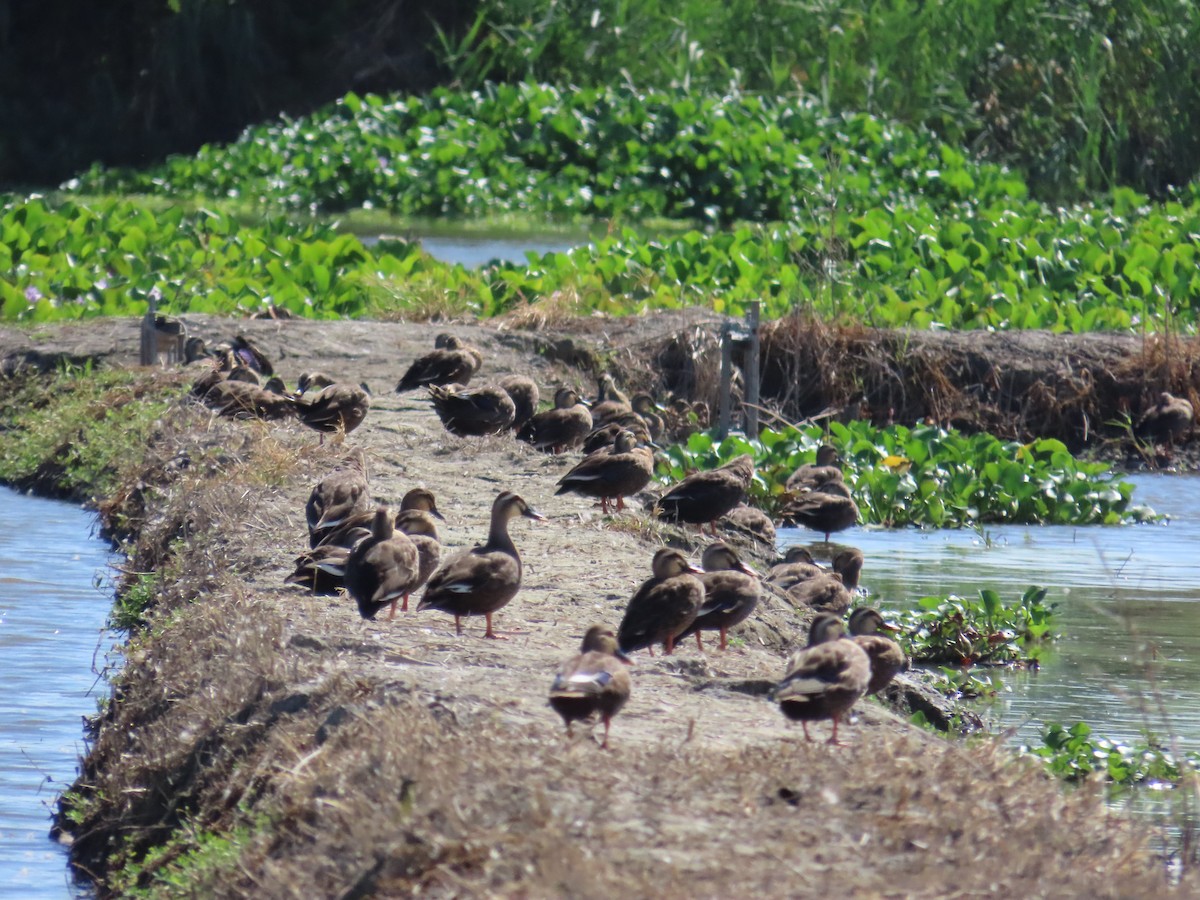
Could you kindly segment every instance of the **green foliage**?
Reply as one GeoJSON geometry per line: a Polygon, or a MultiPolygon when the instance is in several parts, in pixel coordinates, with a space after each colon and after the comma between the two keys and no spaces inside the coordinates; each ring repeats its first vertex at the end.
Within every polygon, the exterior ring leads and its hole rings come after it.
{"type": "Polygon", "coordinates": [[[190,821],[185,821],[165,842],[150,849],[142,859],[130,863],[111,876],[111,887],[116,895],[140,898],[188,898],[219,893],[238,865],[241,854],[258,831],[268,829],[270,819],[259,815],[252,823],[239,825],[227,831],[207,830],[190,821]]]}
{"type": "Polygon", "coordinates": [[[0,424],[6,435],[0,446],[0,479],[6,482],[33,485],[51,493],[81,498],[110,496],[122,481],[122,472],[141,461],[146,445],[179,388],[178,383],[124,370],[90,371],[90,367],[82,369],[65,368],[46,381],[35,379],[10,384],[0,401],[0,424]]]}
{"type": "Polygon", "coordinates": [[[161,576],[155,572],[139,574],[134,581],[116,595],[113,608],[110,613],[108,626],[128,633],[135,631],[145,624],[145,613],[153,605],[161,576]]]}
{"type": "Polygon", "coordinates": [[[1200,764],[1200,754],[1188,753],[1183,760],[1178,759],[1151,734],[1145,733],[1144,740],[1129,744],[1096,736],[1085,722],[1079,722],[1069,727],[1056,723],[1045,726],[1042,732],[1042,745],[1034,747],[1023,745],[1020,749],[1023,753],[1040,758],[1051,773],[1067,781],[1078,781],[1094,776],[1122,785],[1153,783],[1178,784],[1200,764]]]}
{"type": "Polygon", "coordinates": [[[665,481],[679,480],[691,471],[716,467],[745,452],[755,457],[756,473],[751,489],[752,501],[773,516],[788,500],[783,483],[800,464],[815,462],[816,447],[827,441],[839,449],[844,462],[845,475],[864,522],[893,527],[907,525],[954,527],[983,523],[1112,524],[1150,520],[1154,512],[1132,504],[1133,486],[1103,464],[1076,460],[1058,440],[1042,439],[1026,444],[1003,442],[989,434],[967,435],[931,426],[877,428],[858,420],[849,424],[831,423],[827,434],[820,426],[762,430],[757,441],[736,433],[719,442],[712,432],[692,434],[686,444],[670,446],[659,456],[658,475],[665,481]]]}
{"type": "Polygon", "coordinates": [[[569,88],[524,83],[485,86],[480,92],[437,90],[426,97],[347,96],[307,118],[252,127],[232,146],[205,145],[194,157],[172,157],[163,165],[144,172],[111,172],[95,167],[73,185],[84,192],[122,191],[208,198],[248,197],[277,208],[336,210],[368,206],[408,215],[480,216],[515,210],[558,217],[666,217],[710,222],[803,220],[829,205],[862,212],[918,194],[937,207],[956,201],[987,203],[1025,196],[1024,183],[995,166],[976,164],[924,132],[862,114],[827,116],[811,101],[725,92],[638,90],[627,87],[569,88]]]}
{"type": "Polygon", "coordinates": [[[980,590],[978,599],[954,596],[920,598],[914,608],[897,614],[897,623],[901,630],[897,639],[913,663],[943,665],[1013,664],[1036,661],[1044,646],[1058,637],[1053,630],[1054,604],[1044,604],[1046,589],[1030,587],[1014,602],[1006,603],[991,589],[980,590]]]}

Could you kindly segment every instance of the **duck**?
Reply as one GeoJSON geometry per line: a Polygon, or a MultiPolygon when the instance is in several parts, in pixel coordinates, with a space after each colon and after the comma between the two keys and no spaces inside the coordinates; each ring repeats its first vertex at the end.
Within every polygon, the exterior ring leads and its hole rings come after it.
{"type": "Polygon", "coordinates": [[[520,375],[509,375],[498,380],[496,384],[507,393],[514,404],[515,411],[513,421],[510,426],[514,431],[518,430],[530,420],[537,411],[540,400],[540,391],[536,383],[530,378],[520,375]]]}
{"type": "Polygon", "coordinates": [[[1176,439],[1180,438],[1193,426],[1194,412],[1192,404],[1187,400],[1163,391],[1155,404],[1142,414],[1135,425],[1135,433],[1171,447],[1176,439]]]}
{"type": "Polygon", "coordinates": [[[812,741],[807,722],[831,718],[834,728],[829,743],[838,744],[837,734],[839,721],[865,693],[870,683],[871,672],[870,659],[861,646],[846,637],[840,618],[830,614],[821,614],[812,621],[808,645],[790,657],[783,677],[776,687],[774,697],[784,715],[793,721],[801,721],[807,741],[812,741]]]}
{"type": "MultiPolygon", "coordinates": [[[[345,566],[351,552],[351,548],[330,544],[326,544],[305,551],[296,558],[293,572],[285,578],[284,583],[299,585],[318,595],[336,595],[344,586],[345,566]]],[[[361,537],[369,537],[371,532],[360,528],[361,537]]]]}
{"type": "Polygon", "coordinates": [[[783,558],[769,569],[765,580],[779,587],[785,591],[799,582],[824,574],[824,569],[816,563],[809,550],[802,545],[793,545],[787,549],[783,558]]]}
{"type": "Polygon", "coordinates": [[[832,481],[842,482],[845,478],[840,467],[841,459],[839,452],[834,446],[823,444],[817,448],[815,463],[807,463],[798,467],[786,481],[785,487],[788,492],[797,493],[815,488],[832,481]]]}
{"type": "Polygon", "coordinates": [[[600,499],[602,513],[625,509],[623,497],[634,494],[646,487],[653,475],[653,455],[648,448],[638,447],[631,431],[621,431],[612,449],[598,451],[584,458],[559,480],[556,495],[573,493],[600,499]],[[615,499],[615,508],[611,510],[609,504],[615,499]]]}
{"type": "Polygon", "coordinates": [[[600,424],[606,423],[612,416],[633,410],[630,398],[618,389],[611,375],[603,372],[598,379],[598,387],[597,400],[592,405],[591,411],[594,421],[600,424]]]}
{"type": "Polygon", "coordinates": [[[775,548],[777,538],[775,525],[766,513],[743,502],[736,506],[719,521],[722,526],[740,533],[770,548],[775,548]]]}
{"type": "Polygon", "coordinates": [[[680,641],[695,633],[698,650],[703,650],[700,631],[719,631],[719,650],[727,650],[727,634],[730,629],[746,620],[755,611],[761,594],[758,575],[742,561],[734,549],[721,540],[706,546],[702,556],[701,565],[704,571],[697,576],[705,589],[705,598],[696,618],[690,626],[677,636],[676,640],[680,641]]]}
{"type": "Polygon", "coordinates": [[[483,356],[478,350],[467,345],[454,335],[443,333],[436,336],[434,350],[415,360],[397,384],[396,393],[403,393],[420,387],[439,386],[454,384],[467,385],[482,366],[483,356]]]}
{"type": "Polygon", "coordinates": [[[367,459],[362,449],[355,449],[345,457],[340,467],[320,481],[311,491],[305,507],[305,513],[312,547],[323,542],[324,533],[340,525],[354,514],[366,510],[370,494],[367,459]]]}
{"type": "Polygon", "coordinates": [[[275,421],[290,418],[295,412],[291,398],[274,390],[268,390],[256,383],[231,378],[227,378],[212,386],[204,396],[203,402],[219,416],[246,419],[254,418],[275,421]]]}
{"type": "Polygon", "coordinates": [[[660,498],[655,506],[658,517],[665,520],[698,525],[702,533],[704,523],[710,524],[712,534],[716,536],[716,521],[733,509],[745,498],[754,474],[753,459],[744,453],[718,468],[689,475],[660,498]]]}
{"type": "Polygon", "coordinates": [[[618,646],[623,653],[628,654],[647,647],[653,657],[653,644],[662,642],[665,655],[671,655],[677,636],[693,623],[704,602],[704,586],[696,576],[699,572],[677,548],[662,548],[656,552],[652,562],[653,577],[642,584],[631,598],[617,632],[618,646]]]}
{"type": "Polygon", "coordinates": [[[403,598],[405,611],[408,597],[416,582],[419,570],[419,556],[415,545],[406,535],[396,532],[389,508],[381,505],[376,508],[370,536],[358,542],[350,552],[345,565],[343,578],[346,591],[355,599],[360,615],[367,620],[374,620],[377,613],[385,606],[391,606],[389,619],[394,618],[397,603],[403,598]]]}
{"type": "Polygon", "coordinates": [[[511,427],[515,417],[516,409],[511,397],[501,388],[493,385],[485,385],[471,390],[453,385],[445,386],[430,386],[428,390],[436,412],[447,430],[459,437],[482,436],[501,433],[511,427]]]}
{"type": "Polygon", "coordinates": [[[363,422],[370,408],[370,396],[363,387],[343,382],[336,382],[320,389],[311,399],[306,394],[293,398],[297,415],[303,424],[319,433],[323,444],[325,434],[349,435],[363,422]]]}
{"type": "Polygon", "coordinates": [[[627,427],[616,421],[612,421],[600,427],[593,427],[592,431],[584,438],[581,449],[587,455],[613,447],[617,434],[624,430],[633,433],[638,444],[650,446],[652,442],[649,432],[643,423],[635,422],[627,427]]]}
{"type": "Polygon", "coordinates": [[[899,672],[906,669],[909,661],[897,642],[876,632],[882,630],[896,632],[897,628],[885,622],[881,613],[874,608],[863,606],[852,610],[847,623],[851,637],[867,654],[870,660],[871,674],[866,694],[874,695],[888,685],[899,672]]]}
{"type": "Polygon", "coordinates": [[[854,596],[844,583],[843,578],[839,573],[822,570],[820,574],[800,581],[784,589],[787,597],[796,606],[810,608],[841,615],[852,606],[854,596]]]}
{"type": "Polygon", "coordinates": [[[563,386],[556,389],[554,408],[532,416],[517,433],[518,439],[528,442],[536,449],[556,453],[579,446],[592,430],[593,420],[590,411],[581,403],[577,393],[569,387],[563,386]]]}
{"type": "Polygon", "coordinates": [[[857,523],[860,511],[851,496],[849,489],[843,482],[829,481],[818,487],[805,491],[787,504],[781,512],[783,521],[824,533],[827,543],[832,533],[848,529],[857,523]]]}
{"type": "Polygon", "coordinates": [[[519,590],[522,573],[521,560],[508,532],[508,522],[519,515],[539,521],[545,518],[520,496],[508,490],[499,494],[493,504],[487,543],[453,557],[429,579],[417,610],[434,609],[454,615],[457,635],[462,635],[462,617],[472,615],[484,615],[486,622],[485,638],[501,639],[493,630],[493,614],[511,601],[519,590]]]}
{"type": "Polygon", "coordinates": [[[607,750],[611,720],[628,701],[631,691],[631,679],[625,664],[631,661],[619,648],[613,632],[604,625],[592,625],[585,634],[578,653],[562,664],[550,688],[549,705],[563,718],[568,737],[572,736],[573,721],[588,719],[598,712],[604,725],[604,733],[601,748],[607,750]]]}
{"type": "Polygon", "coordinates": [[[297,395],[302,395],[311,390],[317,391],[330,386],[336,383],[336,379],[326,373],[319,371],[313,371],[301,374],[297,382],[297,395]]]}
{"type": "Polygon", "coordinates": [[[418,556],[418,575],[412,590],[416,590],[425,584],[436,569],[440,560],[441,544],[434,516],[441,517],[435,510],[431,511],[415,508],[401,509],[393,522],[396,530],[405,534],[417,548],[418,556]]]}
{"type": "MultiPolygon", "coordinates": [[[[361,509],[349,513],[335,526],[310,534],[310,545],[336,544],[342,546],[353,546],[358,533],[363,529],[370,530],[375,515],[372,508],[361,509]]],[[[437,519],[445,519],[436,507],[436,502],[432,492],[424,488],[412,488],[402,498],[397,517],[408,511],[418,511],[423,512],[437,519]]]]}

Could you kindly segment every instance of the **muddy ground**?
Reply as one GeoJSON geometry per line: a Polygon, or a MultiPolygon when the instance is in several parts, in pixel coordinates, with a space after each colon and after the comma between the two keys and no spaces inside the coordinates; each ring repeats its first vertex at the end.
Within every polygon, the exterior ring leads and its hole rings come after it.
{"type": "MultiPolygon", "coordinates": [[[[609,520],[580,497],[554,495],[554,483],[577,457],[547,457],[507,437],[465,440],[448,435],[421,394],[390,392],[406,365],[447,329],[478,345],[487,357],[479,380],[515,372],[532,375],[547,394],[562,381],[591,390],[597,364],[623,374],[631,385],[653,377],[656,354],[682,334],[704,344],[711,318],[689,313],[629,320],[586,320],[567,333],[469,324],[190,320],[191,330],[213,340],[244,332],[261,344],[287,382],[314,368],[373,388],[372,411],[344,445],[323,444],[300,425],[223,421],[184,401],[166,417],[139,481],[105,507],[133,518],[130,572],[160,571],[148,632],[135,638],[76,790],[73,857],[110,894],[153,885],[165,896],[633,896],[1141,896],[1171,890],[1148,829],[1106,811],[1097,788],[1066,791],[992,740],[949,742],[913,728],[876,701],[861,703],[840,747],[807,742],[760,692],[804,633],[796,613],[773,599],[728,653],[684,647],[672,657],[637,655],[632,700],[613,726],[612,751],[602,751],[585,728],[570,741],[545,699],[550,678],[590,623],[616,623],[662,541],[687,539],[648,522],[636,508],[609,520]],[[364,623],[347,599],[314,597],[281,583],[306,541],[303,504],[313,484],[334,468],[347,446],[367,450],[374,497],[393,504],[413,485],[432,488],[447,519],[441,535],[447,554],[482,541],[495,493],[514,489],[546,515],[546,523],[515,522],[512,531],[526,567],[522,590],[496,620],[505,641],[484,641],[479,619],[457,638],[450,617],[429,612],[364,623]]],[[[31,332],[0,330],[0,356],[6,367],[70,357],[126,365],[136,361],[137,322],[106,320],[31,332]]]]}

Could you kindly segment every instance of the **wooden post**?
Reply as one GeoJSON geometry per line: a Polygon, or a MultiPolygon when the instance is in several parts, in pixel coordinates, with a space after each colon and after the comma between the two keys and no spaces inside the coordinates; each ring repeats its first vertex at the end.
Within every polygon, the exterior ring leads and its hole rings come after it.
{"type": "Polygon", "coordinates": [[[144,366],[154,365],[158,364],[157,353],[156,317],[156,300],[152,294],[148,300],[148,309],[142,321],[140,339],[140,363],[144,366]]]}
{"type": "Polygon", "coordinates": [[[746,315],[746,329],[748,333],[748,348],[745,358],[746,397],[744,407],[745,414],[744,425],[747,436],[751,439],[756,439],[758,435],[758,409],[760,397],[760,359],[759,326],[761,301],[750,301],[746,315]]]}
{"type": "Polygon", "coordinates": [[[731,421],[732,352],[733,337],[728,322],[722,327],[721,336],[721,362],[719,400],[718,438],[723,440],[729,433],[731,421]]]}

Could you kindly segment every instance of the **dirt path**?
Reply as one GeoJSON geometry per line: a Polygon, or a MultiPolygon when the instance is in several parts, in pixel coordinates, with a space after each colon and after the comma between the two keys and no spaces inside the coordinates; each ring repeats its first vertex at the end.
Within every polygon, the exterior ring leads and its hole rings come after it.
{"type": "MultiPolygon", "coordinates": [[[[347,600],[313,597],[281,583],[306,541],[303,506],[311,486],[334,467],[342,452],[295,424],[268,426],[183,415],[188,431],[167,433],[164,447],[191,460],[190,474],[154,488],[143,538],[171,548],[151,637],[139,640],[96,740],[80,787],[97,800],[76,836],[76,859],[89,870],[140,860],[143,849],[175,834],[167,852],[108,883],[113,890],[166,877],[176,865],[187,888],[220,895],[313,896],[733,896],[1141,896],[1169,889],[1137,826],[1107,813],[1093,790],[1069,793],[989,740],[970,746],[945,742],[913,729],[875,702],[863,702],[841,748],[806,743],[768,700],[738,687],[778,678],[787,645],[803,638],[797,616],[771,602],[739,648],[700,655],[691,643],[669,658],[638,653],[632,700],[613,726],[613,751],[601,752],[583,728],[571,742],[545,701],[549,680],[590,623],[617,623],[664,534],[633,511],[609,521],[582,498],[554,496],[554,483],[576,458],[545,456],[507,437],[465,440],[449,436],[419,392],[402,396],[390,392],[406,365],[446,329],[478,345],[487,357],[480,381],[517,371],[536,378],[546,397],[560,380],[591,390],[584,373],[530,352],[539,342],[488,327],[340,322],[228,322],[196,318],[193,330],[217,340],[241,331],[256,339],[289,383],[312,368],[373,387],[372,412],[346,444],[367,450],[375,499],[395,504],[413,486],[431,487],[447,520],[441,531],[446,554],[483,541],[492,500],[500,490],[516,490],[549,521],[516,520],[511,531],[526,567],[521,592],[496,618],[508,641],[484,641],[480,619],[456,638],[451,617],[436,613],[399,613],[394,621],[363,622],[347,600]],[[236,831],[243,835],[223,857],[196,855],[206,835],[236,831]],[[283,478],[263,475],[266,459],[282,460],[283,478]],[[225,455],[218,472],[202,474],[216,447],[225,455]]],[[[37,335],[38,351],[105,355],[110,362],[129,362],[136,347],[134,322],[107,321],[37,335]]],[[[585,339],[613,359],[679,322],[666,318],[610,324],[585,339]]],[[[0,355],[11,355],[22,333],[0,332],[0,355]]]]}

